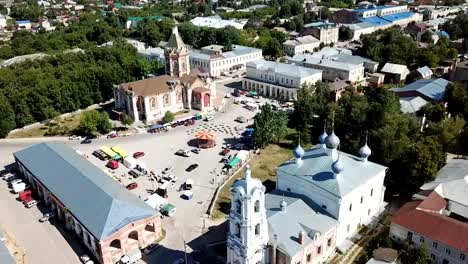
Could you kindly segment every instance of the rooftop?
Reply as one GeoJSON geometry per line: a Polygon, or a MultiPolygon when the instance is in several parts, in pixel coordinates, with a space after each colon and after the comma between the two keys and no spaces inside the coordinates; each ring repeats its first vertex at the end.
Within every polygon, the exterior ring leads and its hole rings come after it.
{"type": "Polygon", "coordinates": [[[278,177],[282,174],[292,175],[300,178],[305,181],[314,185],[321,189],[338,197],[343,197],[380,173],[384,172],[388,168],[370,161],[364,162],[359,158],[338,150],[340,160],[345,169],[338,176],[333,172],[332,167],[333,160],[321,145],[317,145],[306,151],[302,159],[303,161],[301,166],[297,165],[294,159],[289,160],[278,167],[277,171],[278,177]]]}
{"type": "MultiPolygon", "coordinates": [[[[219,55],[211,55],[199,50],[191,50],[190,53],[190,57],[196,58],[204,60],[216,59],[231,58],[239,56],[241,56],[258,52],[261,52],[262,50],[255,48],[239,45],[233,45],[231,51],[223,52],[219,55]]],[[[213,50],[219,47],[223,47],[219,45],[212,45],[202,48],[203,49],[207,49],[213,46],[213,50]]]]}
{"type": "Polygon", "coordinates": [[[273,71],[280,74],[296,77],[300,77],[301,78],[320,73],[322,71],[303,67],[284,63],[268,61],[262,59],[260,60],[249,62],[246,65],[247,68],[254,68],[260,70],[269,71],[273,71]]]}
{"type": "Polygon", "coordinates": [[[424,105],[428,103],[426,100],[421,97],[417,96],[415,97],[400,97],[399,99],[401,107],[401,111],[404,113],[415,113],[421,109],[424,105]]]}
{"type": "Polygon", "coordinates": [[[391,23],[390,21],[377,16],[372,16],[374,17],[362,18],[361,20],[362,22],[367,23],[374,26],[379,26],[390,25],[391,23]]]}
{"type": "Polygon", "coordinates": [[[389,89],[397,94],[403,92],[415,91],[435,101],[442,101],[445,90],[449,82],[444,79],[440,78],[438,79],[429,80],[421,79],[416,81],[408,85],[401,88],[395,88],[389,89]]]}
{"type": "Polygon", "coordinates": [[[128,191],[104,172],[74,150],[63,143],[55,142],[37,144],[13,154],[15,158],[29,170],[67,209],[83,226],[99,240],[103,240],[132,222],[154,216],[159,214],[140,199],[128,191]]]}
{"type": "Polygon", "coordinates": [[[310,54],[298,54],[296,55],[290,59],[290,61],[301,64],[302,63],[316,65],[320,65],[324,67],[343,70],[344,71],[351,71],[363,68],[363,66],[362,65],[343,62],[337,61],[332,60],[334,59],[318,58],[310,54]]]}
{"type": "Polygon", "coordinates": [[[292,40],[288,40],[283,43],[285,45],[295,46],[308,44],[320,42],[318,39],[310,35],[306,35],[308,36],[298,37],[292,40]]]}
{"type": "Polygon", "coordinates": [[[273,238],[275,233],[278,237],[278,246],[280,250],[284,252],[289,256],[294,256],[306,246],[313,243],[314,235],[321,235],[326,233],[336,227],[337,221],[328,215],[317,205],[308,200],[305,202],[307,198],[302,199],[303,197],[291,193],[281,192],[276,190],[265,195],[265,205],[267,212],[268,229],[270,234],[269,237],[273,238]],[[298,242],[298,236],[301,231],[306,234],[303,245],[298,242]],[[280,205],[281,201],[285,201],[287,205],[284,211],[281,210],[280,205]]]}
{"type": "Polygon", "coordinates": [[[402,12],[394,14],[393,14],[381,16],[379,17],[381,18],[388,21],[393,22],[398,20],[410,18],[414,16],[416,14],[413,12],[402,12]]]}
{"type": "Polygon", "coordinates": [[[240,22],[232,20],[223,20],[221,17],[217,16],[212,16],[210,17],[196,17],[194,18],[190,21],[193,25],[198,26],[205,27],[203,26],[214,28],[223,28],[227,26],[232,26],[238,29],[243,29],[247,21],[243,22],[240,22]]]}
{"type": "Polygon", "coordinates": [[[395,64],[391,63],[386,63],[382,69],[381,68],[381,72],[387,73],[400,74],[404,73],[409,71],[406,65],[395,64]]]}

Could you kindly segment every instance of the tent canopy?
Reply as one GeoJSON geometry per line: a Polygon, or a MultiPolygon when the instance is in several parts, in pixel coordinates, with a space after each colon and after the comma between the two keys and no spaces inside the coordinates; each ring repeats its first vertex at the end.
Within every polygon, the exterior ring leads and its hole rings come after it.
{"type": "Polygon", "coordinates": [[[151,125],[150,129],[157,129],[165,127],[164,126],[160,124],[157,124],[152,126],[151,125]]]}
{"type": "Polygon", "coordinates": [[[100,149],[101,151],[109,157],[113,159],[120,159],[121,157],[121,156],[109,148],[110,147],[105,146],[101,146],[100,149]]]}
{"type": "Polygon", "coordinates": [[[115,147],[112,147],[112,150],[118,154],[123,158],[125,158],[129,156],[129,155],[126,151],[121,148],[117,146],[113,146],[115,147]]]}
{"type": "Polygon", "coordinates": [[[232,168],[238,164],[241,160],[240,158],[236,157],[235,157],[226,165],[229,166],[231,168],[232,168]]]}
{"type": "Polygon", "coordinates": [[[215,135],[215,132],[211,131],[203,131],[199,132],[196,136],[197,139],[208,140],[210,140],[214,139],[215,135]]]}

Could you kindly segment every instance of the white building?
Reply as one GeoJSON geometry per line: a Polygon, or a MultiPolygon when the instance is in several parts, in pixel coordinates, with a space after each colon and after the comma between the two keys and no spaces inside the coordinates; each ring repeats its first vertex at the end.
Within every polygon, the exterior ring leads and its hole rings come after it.
{"type": "Polygon", "coordinates": [[[7,25],[7,20],[5,16],[1,15],[0,16],[0,28],[5,28],[7,25]]]}
{"type": "Polygon", "coordinates": [[[338,62],[346,63],[364,66],[365,70],[372,73],[377,71],[378,66],[379,62],[374,61],[357,55],[353,55],[351,50],[342,48],[325,47],[319,51],[312,54],[311,55],[318,58],[324,58],[338,62]]]}
{"type": "Polygon", "coordinates": [[[190,68],[196,68],[203,69],[203,71],[208,72],[211,76],[216,77],[223,75],[223,73],[235,70],[243,69],[246,67],[246,63],[258,60],[263,58],[262,50],[254,48],[238,45],[233,45],[231,51],[223,52],[222,50],[223,46],[217,45],[211,45],[198,50],[191,50],[190,57],[190,68]]]}
{"type": "Polygon", "coordinates": [[[308,35],[309,36],[298,37],[292,40],[288,40],[283,43],[283,49],[286,54],[290,56],[293,56],[297,54],[310,53],[314,52],[314,50],[319,48],[320,44],[320,40],[312,36],[308,35]]]}
{"type": "Polygon", "coordinates": [[[363,64],[355,64],[344,62],[336,61],[332,59],[327,59],[325,55],[321,57],[316,57],[310,54],[299,54],[289,59],[290,62],[300,66],[320,70],[322,71],[322,76],[323,80],[332,81],[344,80],[352,83],[356,83],[360,82],[364,80],[364,68],[363,64]]]}
{"type": "Polygon", "coordinates": [[[238,29],[243,29],[248,20],[225,20],[223,19],[219,16],[212,16],[208,17],[196,17],[189,21],[193,24],[193,25],[201,27],[219,28],[223,28],[227,26],[232,26],[238,29]]]}
{"type": "Polygon", "coordinates": [[[158,47],[154,48],[148,48],[142,51],[137,52],[145,57],[145,59],[149,61],[153,61],[156,60],[162,62],[160,63],[165,63],[164,49],[158,47]]]}
{"type": "Polygon", "coordinates": [[[20,30],[30,30],[31,28],[31,22],[28,20],[18,20],[16,21],[17,29],[20,30]]]}
{"type": "Polygon", "coordinates": [[[279,97],[286,100],[297,99],[297,89],[301,87],[304,84],[314,84],[322,79],[322,73],[321,71],[293,65],[283,63],[261,60],[247,63],[247,69],[245,78],[242,81],[242,85],[243,89],[257,92],[268,97],[279,97]]]}
{"type": "Polygon", "coordinates": [[[321,42],[325,44],[336,43],[334,44],[338,43],[339,37],[339,28],[336,24],[332,23],[322,22],[313,22],[315,23],[310,23],[303,26],[306,28],[304,31],[307,35],[309,34],[316,38],[321,42]]]}
{"type": "Polygon", "coordinates": [[[256,194],[256,190],[263,195],[262,183],[252,180],[249,171],[244,179],[236,181],[233,185],[231,210],[229,215],[230,229],[227,242],[228,252],[228,264],[261,263],[261,264],[278,263],[295,264],[299,263],[316,264],[323,263],[334,253],[337,246],[342,250],[352,243],[348,239],[355,236],[360,226],[369,224],[385,209],[383,200],[385,189],[383,183],[387,168],[367,160],[371,152],[366,143],[359,151],[360,158],[337,150],[341,141],[333,132],[329,134],[325,133],[318,138],[321,143],[305,151],[300,145],[293,150],[294,158],[277,167],[276,189],[264,196],[256,194]],[[238,232],[241,220],[248,228],[247,234],[254,233],[258,238],[249,243],[241,234],[239,240],[232,239],[238,232]],[[262,230],[268,229],[268,244],[266,244],[262,230]],[[244,257],[231,258],[241,252],[243,251],[244,257]],[[257,225],[265,221],[265,209],[267,226],[257,225]],[[248,216],[244,212],[252,212],[248,216]],[[265,255],[264,247],[268,248],[265,255]],[[263,259],[257,258],[264,255],[263,259]]]}

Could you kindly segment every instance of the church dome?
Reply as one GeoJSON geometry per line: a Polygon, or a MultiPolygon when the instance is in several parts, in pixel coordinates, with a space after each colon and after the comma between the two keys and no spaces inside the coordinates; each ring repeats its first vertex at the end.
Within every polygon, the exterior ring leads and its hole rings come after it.
{"type": "Polygon", "coordinates": [[[334,149],[338,147],[340,143],[340,139],[336,136],[334,132],[333,132],[326,138],[325,143],[328,149],[329,148],[334,149]]]}
{"type": "Polygon", "coordinates": [[[298,159],[303,157],[305,153],[304,149],[300,146],[300,143],[293,151],[293,153],[294,157],[298,159]]]}
{"type": "Polygon", "coordinates": [[[319,143],[321,144],[325,144],[326,140],[326,139],[328,136],[328,135],[325,130],[319,137],[319,143]]]}
{"type": "Polygon", "coordinates": [[[368,147],[367,142],[364,146],[359,149],[359,153],[360,157],[364,158],[368,158],[371,154],[372,153],[370,148],[368,147]]]}
{"type": "Polygon", "coordinates": [[[331,167],[334,173],[336,174],[340,174],[344,169],[344,167],[341,161],[339,159],[334,162],[333,163],[331,167]]]}

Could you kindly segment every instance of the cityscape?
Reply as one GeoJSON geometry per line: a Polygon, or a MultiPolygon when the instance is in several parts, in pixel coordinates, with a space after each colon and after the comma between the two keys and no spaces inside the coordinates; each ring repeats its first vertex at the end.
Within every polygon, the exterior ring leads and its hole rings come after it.
{"type": "Polygon", "coordinates": [[[468,264],[468,49],[468,2],[464,0],[395,0],[367,1],[345,0],[106,0],[0,0],[0,209],[0,264],[425,264],[468,264]]]}

